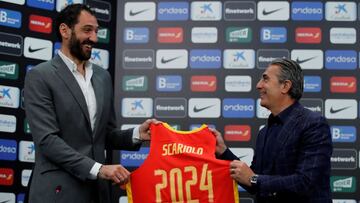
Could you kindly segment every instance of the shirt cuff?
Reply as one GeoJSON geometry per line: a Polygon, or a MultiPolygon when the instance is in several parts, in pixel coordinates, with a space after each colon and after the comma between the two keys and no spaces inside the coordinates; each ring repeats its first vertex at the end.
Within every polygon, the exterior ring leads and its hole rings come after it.
{"type": "Polygon", "coordinates": [[[97,176],[102,165],[103,164],[101,164],[97,162],[96,162],[91,169],[89,174],[88,178],[93,180],[97,179],[97,176]]]}
{"type": "Polygon", "coordinates": [[[133,129],[133,134],[132,139],[134,144],[136,144],[142,142],[142,140],[140,138],[140,134],[139,130],[140,126],[138,126],[133,129]]]}

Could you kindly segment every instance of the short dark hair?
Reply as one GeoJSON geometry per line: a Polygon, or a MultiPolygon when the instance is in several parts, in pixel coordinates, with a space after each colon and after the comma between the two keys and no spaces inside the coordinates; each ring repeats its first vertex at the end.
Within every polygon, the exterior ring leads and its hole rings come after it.
{"type": "Polygon", "coordinates": [[[292,86],[289,92],[290,97],[298,101],[302,96],[303,92],[304,79],[301,67],[298,63],[294,61],[289,59],[279,58],[280,59],[276,59],[269,64],[272,65],[278,65],[280,68],[280,74],[278,75],[278,79],[280,83],[282,83],[286,80],[290,80],[292,82],[292,86]]]}
{"type": "Polygon", "coordinates": [[[89,13],[94,16],[95,16],[94,12],[92,11],[88,5],[82,4],[71,4],[67,6],[59,13],[59,14],[56,19],[56,34],[59,40],[62,41],[62,37],[60,33],[59,28],[62,23],[65,23],[68,27],[73,28],[78,22],[78,18],[81,12],[81,11],[85,11],[89,13]]]}

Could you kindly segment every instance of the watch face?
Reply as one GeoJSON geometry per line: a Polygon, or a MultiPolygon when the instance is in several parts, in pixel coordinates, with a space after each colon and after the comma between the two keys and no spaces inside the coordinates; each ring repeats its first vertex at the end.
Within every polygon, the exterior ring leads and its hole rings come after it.
{"type": "Polygon", "coordinates": [[[254,175],[250,178],[250,182],[253,184],[257,184],[257,181],[258,175],[254,175]]]}

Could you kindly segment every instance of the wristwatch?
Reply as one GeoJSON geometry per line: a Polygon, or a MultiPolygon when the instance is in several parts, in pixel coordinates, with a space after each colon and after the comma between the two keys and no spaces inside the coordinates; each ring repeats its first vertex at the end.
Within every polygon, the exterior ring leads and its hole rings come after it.
{"type": "Polygon", "coordinates": [[[252,186],[256,186],[257,185],[258,175],[256,174],[250,177],[250,182],[252,186]]]}

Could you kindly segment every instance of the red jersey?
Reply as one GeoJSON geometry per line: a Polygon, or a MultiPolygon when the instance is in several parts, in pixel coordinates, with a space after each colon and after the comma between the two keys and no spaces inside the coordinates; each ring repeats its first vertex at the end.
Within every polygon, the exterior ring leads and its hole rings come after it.
{"type": "Polygon", "coordinates": [[[229,165],[229,161],[220,160],[216,159],[215,154],[216,138],[206,125],[191,131],[177,131],[173,129],[165,122],[160,124],[151,124],[150,128],[151,132],[151,139],[149,155],[142,165],[131,174],[130,181],[126,186],[129,203],[161,203],[165,202],[182,203],[228,203],[239,202],[238,192],[236,183],[230,176],[229,165]]]}

